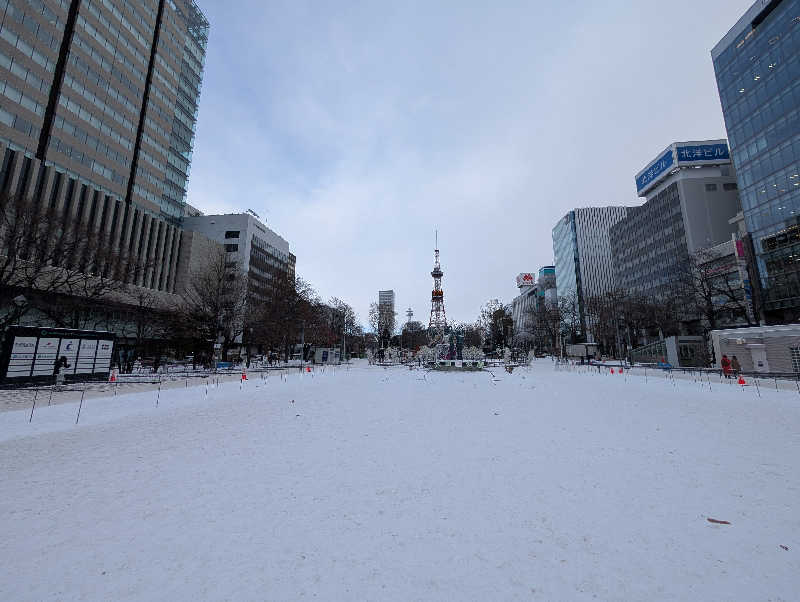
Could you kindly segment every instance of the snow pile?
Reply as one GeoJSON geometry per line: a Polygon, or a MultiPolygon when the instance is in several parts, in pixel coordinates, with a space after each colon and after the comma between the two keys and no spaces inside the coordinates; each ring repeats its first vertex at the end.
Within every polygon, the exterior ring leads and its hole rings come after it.
{"type": "Polygon", "coordinates": [[[800,396],[795,392],[761,390],[760,400],[751,389],[726,384],[709,389],[693,382],[553,371],[550,361],[535,361],[532,367],[492,377],[489,373],[423,373],[406,369],[360,366],[234,384],[162,391],[157,408],[155,391],[84,403],[79,426],[75,426],[76,403],[38,408],[31,424],[26,410],[0,413],[0,530],[0,600],[211,600],[291,600],[315,597],[324,600],[611,600],[790,600],[800,591],[800,469],[800,396]]]}

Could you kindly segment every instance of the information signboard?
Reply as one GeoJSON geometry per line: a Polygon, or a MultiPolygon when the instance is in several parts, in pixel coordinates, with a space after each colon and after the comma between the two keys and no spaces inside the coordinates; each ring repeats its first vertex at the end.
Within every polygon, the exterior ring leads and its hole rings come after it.
{"type": "Polygon", "coordinates": [[[16,382],[49,380],[54,377],[57,363],[59,363],[59,372],[70,380],[81,380],[107,378],[110,372],[115,340],[115,335],[111,332],[14,326],[7,329],[2,349],[0,349],[0,382],[16,382]]]}

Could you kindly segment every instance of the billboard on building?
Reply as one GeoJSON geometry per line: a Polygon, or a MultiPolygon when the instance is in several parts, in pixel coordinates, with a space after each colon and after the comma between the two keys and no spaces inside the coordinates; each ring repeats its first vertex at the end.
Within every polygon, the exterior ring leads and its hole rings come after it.
{"type": "Polygon", "coordinates": [[[535,286],[535,279],[532,273],[520,273],[516,279],[517,285],[520,289],[525,286],[535,286]]]}
{"type": "Polygon", "coordinates": [[[58,370],[68,380],[106,380],[110,372],[116,334],[110,332],[49,328],[13,326],[7,330],[4,344],[0,352],[0,382],[48,381],[54,377],[57,362],[62,362],[58,370]]]}
{"type": "Polygon", "coordinates": [[[672,144],[656,159],[650,163],[641,171],[635,177],[637,191],[641,196],[670,173],[674,168],[687,165],[720,164],[730,163],[730,155],[727,140],[712,140],[708,141],[678,142],[672,144]]]}

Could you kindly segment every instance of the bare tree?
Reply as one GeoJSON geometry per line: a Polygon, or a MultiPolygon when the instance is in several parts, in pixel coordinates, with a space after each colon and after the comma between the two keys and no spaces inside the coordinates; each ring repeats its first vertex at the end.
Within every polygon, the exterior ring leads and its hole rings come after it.
{"type": "Polygon", "coordinates": [[[502,303],[499,299],[489,299],[481,309],[478,321],[484,331],[485,340],[492,348],[503,347],[508,344],[513,330],[513,320],[509,308],[502,303]]]}
{"type": "Polygon", "coordinates": [[[247,281],[236,263],[227,263],[225,252],[220,250],[209,259],[206,266],[192,274],[190,286],[183,296],[183,304],[182,311],[183,325],[201,348],[206,347],[213,356],[213,343],[221,343],[223,358],[227,357],[227,352],[243,334],[247,307],[247,281]]]}
{"type": "Polygon", "coordinates": [[[377,337],[381,347],[388,346],[396,327],[396,313],[392,311],[390,307],[373,302],[370,306],[369,315],[369,323],[370,327],[377,337]]]}
{"type": "Polygon", "coordinates": [[[20,197],[4,195],[0,199],[0,328],[19,321],[27,312],[36,309],[48,316],[56,326],[82,328],[93,319],[93,315],[101,301],[122,289],[124,280],[133,273],[127,258],[115,249],[104,232],[95,231],[83,224],[66,222],[63,215],[53,209],[43,209],[20,197]],[[13,303],[21,294],[27,299],[28,303],[13,303]]]}
{"type": "Polygon", "coordinates": [[[578,342],[586,336],[583,330],[582,319],[579,299],[576,293],[569,293],[558,298],[558,312],[561,328],[561,334],[567,342],[574,343],[578,342]]]}

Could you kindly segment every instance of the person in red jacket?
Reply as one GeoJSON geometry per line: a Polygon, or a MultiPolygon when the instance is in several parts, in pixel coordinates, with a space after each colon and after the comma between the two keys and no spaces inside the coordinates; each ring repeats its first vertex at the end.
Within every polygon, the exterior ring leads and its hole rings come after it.
{"type": "Polygon", "coordinates": [[[723,355],[721,361],[721,365],[725,378],[731,378],[731,362],[727,355],[723,355]]]}

